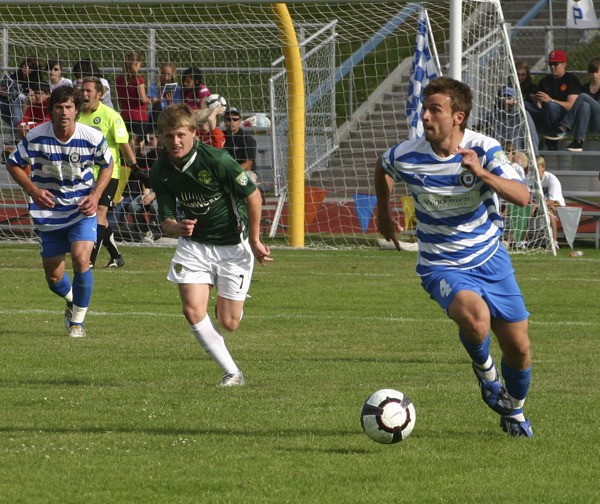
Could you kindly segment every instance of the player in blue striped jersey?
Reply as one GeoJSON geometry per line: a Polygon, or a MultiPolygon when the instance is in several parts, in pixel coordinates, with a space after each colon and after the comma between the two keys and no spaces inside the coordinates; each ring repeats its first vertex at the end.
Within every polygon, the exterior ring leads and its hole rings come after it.
{"type": "Polygon", "coordinates": [[[453,79],[442,77],[430,82],[424,91],[423,115],[424,137],[392,146],[377,162],[375,173],[378,230],[400,250],[396,234],[402,228],[393,220],[390,208],[390,197],[395,182],[406,182],[414,198],[417,223],[416,235],[419,249],[417,271],[424,288],[458,326],[460,339],[471,357],[484,402],[501,415],[501,427],[512,436],[533,436],[530,422],[524,416],[523,407],[531,379],[530,343],[528,336],[528,314],[507,252],[501,243],[503,224],[499,206],[499,198],[521,206],[528,204],[530,197],[528,189],[514,169],[497,141],[466,128],[472,105],[472,92],[467,85],[453,79]],[[507,388],[502,383],[489,350],[491,330],[496,335],[502,352],[502,374],[507,388]]]}
{"type": "Polygon", "coordinates": [[[90,266],[90,257],[96,238],[98,200],[111,178],[113,160],[105,138],[99,130],[75,122],[82,104],[80,96],[72,86],[60,86],[51,93],[49,105],[52,120],[32,129],[18,145],[8,159],[7,168],[10,174],[29,196],[29,211],[39,237],[43,268],[50,290],[66,300],[65,324],[71,337],[85,337],[83,324],[93,288],[93,278],[90,266]],[[74,274],[72,282],[65,270],[65,255],[70,252],[74,274]],[[95,164],[101,168],[95,184],[93,170],[95,164]]]}

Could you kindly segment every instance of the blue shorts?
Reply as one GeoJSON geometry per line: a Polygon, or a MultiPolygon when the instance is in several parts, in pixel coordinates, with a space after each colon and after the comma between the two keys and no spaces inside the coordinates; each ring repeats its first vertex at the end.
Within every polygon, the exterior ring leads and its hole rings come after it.
{"type": "Polygon", "coordinates": [[[526,309],[523,297],[512,270],[508,275],[500,279],[490,278],[483,267],[466,270],[450,269],[438,271],[422,278],[422,286],[429,294],[447,313],[449,306],[457,293],[463,290],[468,290],[477,293],[488,305],[492,319],[501,319],[511,322],[517,322],[527,319],[529,314],[526,309]]]}
{"type": "Polygon", "coordinates": [[[54,231],[43,232],[39,231],[40,253],[43,258],[49,258],[59,256],[70,252],[72,243],[78,241],[88,241],[95,242],[97,235],[97,218],[95,216],[82,219],[68,227],[54,231]]]}

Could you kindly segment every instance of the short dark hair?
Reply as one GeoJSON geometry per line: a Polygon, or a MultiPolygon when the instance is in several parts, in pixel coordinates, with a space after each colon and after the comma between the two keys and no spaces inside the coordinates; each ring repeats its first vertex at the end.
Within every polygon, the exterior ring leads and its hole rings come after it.
{"type": "Polygon", "coordinates": [[[55,104],[65,103],[70,100],[73,102],[77,111],[77,118],[79,117],[79,113],[81,109],[82,101],[81,94],[72,86],[68,85],[64,85],[58,87],[53,90],[50,96],[48,108],[50,115],[52,115],[52,111],[55,104]]]}
{"type": "Polygon", "coordinates": [[[186,69],[185,69],[182,74],[183,77],[190,76],[193,78],[195,84],[199,84],[203,82],[203,80],[202,71],[197,67],[190,67],[186,69]]]}
{"type": "Polygon", "coordinates": [[[461,126],[461,130],[465,129],[472,107],[473,95],[470,87],[466,84],[460,81],[447,77],[438,77],[429,82],[423,92],[423,97],[428,97],[434,94],[444,94],[450,97],[452,112],[462,112],[466,115],[461,126]]]}
{"type": "Polygon", "coordinates": [[[600,58],[596,57],[589,61],[588,66],[588,73],[596,73],[600,68],[600,58]]]}
{"type": "Polygon", "coordinates": [[[98,92],[102,94],[104,93],[104,86],[102,82],[99,77],[93,76],[84,76],[82,80],[82,84],[87,83],[93,83],[96,90],[98,92]]]}

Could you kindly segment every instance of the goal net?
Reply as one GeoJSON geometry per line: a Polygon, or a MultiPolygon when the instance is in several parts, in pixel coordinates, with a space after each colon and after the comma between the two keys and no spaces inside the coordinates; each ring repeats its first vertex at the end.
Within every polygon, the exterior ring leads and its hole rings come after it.
{"type": "MultiPolygon", "coordinates": [[[[137,50],[142,56],[142,71],[147,89],[159,80],[162,65],[169,62],[177,69],[179,85],[187,68],[199,68],[203,83],[214,93],[218,93],[241,112],[243,125],[257,140],[256,170],[264,197],[263,235],[266,241],[286,245],[288,216],[288,83],[280,36],[271,4],[255,0],[244,2],[89,2],[82,0],[54,4],[0,1],[1,73],[10,77],[26,60],[39,62],[39,74],[48,79],[47,64],[59,62],[64,77],[76,80],[73,68],[79,61],[93,61],[110,86],[113,105],[120,108],[114,81],[121,72],[124,53],[137,50]]],[[[421,9],[429,11],[429,44],[438,56],[443,74],[448,74],[450,2],[349,2],[286,2],[300,46],[305,92],[305,246],[372,246],[378,243],[374,220],[373,167],[378,156],[390,146],[407,138],[406,101],[421,9]]],[[[497,137],[515,157],[527,158],[528,179],[533,189],[539,187],[535,158],[499,1],[462,0],[462,76],[475,90],[475,105],[469,126],[497,137]],[[517,99],[512,110],[502,112],[510,116],[511,132],[499,127],[497,109],[504,106],[502,89],[512,88],[517,99]]],[[[552,250],[547,212],[542,198],[523,211],[507,205],[505,243],[513,250],[552,250]]],[[[141,191],[138,182],[122,180],[117,207],[109,216],[117,237],[123,240],[156,242],[161,235],[152,206],[133,213],[130,204],[141,191]]],[[[25,195],[0,166],[0,239],[30,239],[35,235],[27,214],[25,195]]],[[[412,241],[414,232],[410,198],[404,187],[397,187],[394,197],[395,212],[406,229],[404,239],[412,241]]],[[[1,134],[5,154],[15,146],[15,134],[5,97],[0,96],[3,112],[1,134]]],[[[142,137],[139,156],[150,156],[151,137],[142,137]]]]}

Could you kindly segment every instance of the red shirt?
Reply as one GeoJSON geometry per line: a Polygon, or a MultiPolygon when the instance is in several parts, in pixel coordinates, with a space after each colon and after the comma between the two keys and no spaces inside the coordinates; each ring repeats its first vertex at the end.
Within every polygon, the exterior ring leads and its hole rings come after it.
{"type": "Polygon", "coordinates": [[[201,143],[211,145],[218,148],[223,148],[225,143],[226,138],[224,132],[218,127],[214,129],[209,133],[206,133],[202,131],[198,131],[198,136],[201,143]]]}
{"type": "Polygon", "coordinates": [[[115,80],[115,86],[120,108],[120,112],[124,120],[129,121],[135,121],[146,122],[148,117],[146,104],[140,103],[140,98],[138,90],[138,85],[146,83],[142,76],[131,77],[127,81],[125,75],[118,75],[115,80]]]}
{"type": "Polygon", "coordinates": [[[182,88],[183,99],[184,103],[188,105],[194,110],[198,110],[202,108],[203,102],[211,93],[209,89],[203,84],[199,84],[198,88],[182,88]]]}
{"type": "Polygon", "coordinates": [[[25,109],[21,122],[34,122],[38,125],[51,120],[51,116],[48,109],[49,99],[40,104],[31,105],[25,109]]]}

